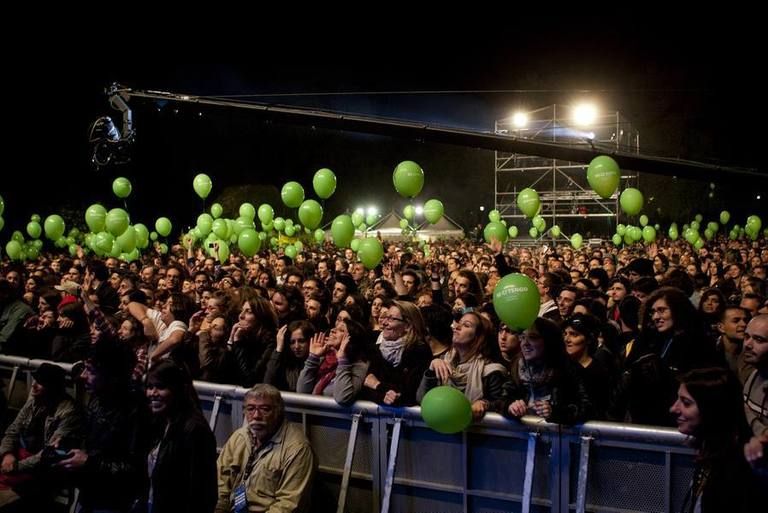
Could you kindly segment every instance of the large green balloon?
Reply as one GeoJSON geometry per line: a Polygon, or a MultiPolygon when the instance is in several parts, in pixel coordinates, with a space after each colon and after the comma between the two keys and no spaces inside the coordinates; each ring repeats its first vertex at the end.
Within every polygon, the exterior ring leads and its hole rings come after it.
{"type": "Polygon", "coordinates": [[[63,219],[58,215],[54,214],[47,217],[44,223],[44,230],[46,235],[49,239],[54,241],[62,237],[65,231],[65,224],[63,219]]]}
{"type": "Polygon", "coordinates": [[[316,200],[310,199],[303,202],[299,208],[298,215],[301,224],[312,230],[318,227],[322,219],[323,214],[323,210],[320,204],[316,200]]]}
{"type": "Polygon", "coordinates": [[[215,219],[212,225],[212,231],[218,238],[222,239],[226,239],[228,235],[228,229],[226,221],[223,219],[215,219]]]}
{"type": "Polygon", "coordinates": [[[110,252],[113,246],[115,240],[113,235],[107,232],[102,231],[102,232],[97,233],[94,239],[94,247],[104,253],[110,252]]]}
{"type": "Polygon", "coordinates": [[[205,213],[198,215],[196,226],[200,232],[203,237],[205,237],[211,232],[214,219],[210,214],[205,213]]]}
{"type": "Polygon", "coordinates": [[[725,225],[729,222],[730,218],[730,214],[728,211],[724,210],[720,213],[720,224],[725,225]]]}
{"type": "Polygon", "coordinates": [[[464,430],[472,423],[472,411],[470,402],[462,392],[455,388],[448,386],[439,386],[431,390],[424,395],[421,404],[421,415],[425,422],[431,429],[444,434],[454,434],[464,430]]]}
{"type": "Polygon", "coordinates": [[[254,220],[256,216],[256,209],[251,203],[245,202],[240,205],[239,210],[239,216],[252,220],[254,220]]]}
{"type": "Polygon", "coordinates": [[[643,195],[637,188],[627,188],[621,193],[620,200],[620,204],[623,211],[628,215],[633,216],[638,214],[642,210],[643,204],[643,195]]]}
{"type": "Polygon", "coordinates": [[[507,229],[504,225],[499,222],[489,222],[484,229],[484,236],[485,240],[489,243],[494,239],[502,243],[506,242],[508,235],[507,229]]]}
{"type": "Polygon", "coordinates": [[[339,215],[334,220],[331,227],[331,231],[334,243],[339,247],[348,247],[354,235],[355,228],[349,215],[339,215]]]}
{"type": "Polygon", "coordinates": [[[414,220],[415,214],[415,208],[411,205],[406,205],[403,209],[403,214],[406,219],[410,221],[414,220]]]}
{"type": "Polygon", "coordinates": [[[297,254],[297,250],[296,247],[291,244],[288,244],[284,249],[284,254],[290,258],[295,259],[297,254]]]}
{"type": "Polygon", "coordinates": [[[212,187],[212,182],[209,176],[205,174],[201,173],[196,176],[193,181],[193,187],[198,196],[203,199],[207,198],[211,191],[212,187]]]}
{"type": "Polygon", "coordinates": [[[239,218],[235,220],[233,228],[234,233],[238,235],[247,229],[254,229],[255,231],[255,226],[254,221],[243,217],[239,217],[239,218]]]}
{"type": "Polygon", "coordinates": [[[614,194],[618,187],[620,180],[620,172],[619,167],[615,160],[608,156],[598,156],[591,161],[588,167],[587,174],[587,179],[590,186],[598,195],[604,199],[608,199],[614,194]]]}
{"type": "Polygon", "coordinates": [[[261,244],[261,240],[255,230],[251,228],[246,228],[239,233],[238,240],[238,246],[243,254],[248,257],[251,257],[259,251],[261,244]]]}
{"type": "Polygon", "coordinates": [[[103,231],[105,228],[105,223],[107,212],[103,206],[99,204],[92,204],[86,211],[85,216],[85,220],[91,232],[96,233],[103,231]]]}
{"type": "Polygon", "coordinates": [[[124,233],[130,223],[129,216],[125,210],[118,208],[116,208],[109,211],[106,216],[105,228],[111,234],[116,237],[124,233]]]}
{"type": "Polygon", "coordinates": [[[402,161],[395,169],[393,173],[393,181],[395,189],[400,195],[406,198],[413,198],[421,192],[424,184],[424,173],[422,168],[416,163],[412,161],[402,161]]]}
{"type": "Polygon", "coordinates": [[[511,329],[517,331],[523,331],[532,325],[538,314],[540,303],[539,291],[535,282],[525,274],[513,273],[505,276],[497,283],[493,293],[493,304],[498,317],[511,329]]]}
{"type": "Polygon", "coordinates": [[[645,242],[648,243],[654,242],[656,239],[656,231],[654,227],[647,224],[642,230],[642,237],[645,242]]]}
{"type": "Polygon", "coordinates": [[[357,252],[357,256],[367,269],[373,269],[379,264],[383,256],[384,251],[380,241],[377,238],[370,237],[360,240],[357,252]]]}
{"type": "Polygon", "coordinates": [[[7,242],[5,249],[7,254],[10,259],[15,260],[20,260],[22,253],[22,244],[15,240],[11,240],[7,242]]]}
{"type": "Polygon", "coordinates": [[[27,225],[26,230],[30,237],[34,239],[38,239],[42,233],[42,228],[39,223],[40,222],[30,221],[27,225]]]}
{"type": "Polygon", "coordinates": [[[160,236],[167,237],[171,232],[172,228],[172,224],[170,220],[166,217],[161,217],[156,220],[155,227],[156,231],[160,236]]]}
{"type": "Polygon", "coordinates": [[[291,208],[298,208],[304,200],[304,189],[298,182],[290,181],[285,184],[282,188],[281,195],[282,200],[285,205],[291,208]]]}
{"type": "Polygon", "coordinates": [[[261,204],[258,209],[258,218],[263,224],[267,224],[271,223],[274,217],[274,211],[272,207],[268,204],[261,204]]]}
{"type": "Polygon", "coordinates": [[[517,205],[521,212],[529,218],[533,218],[538,213],[540,206],[540,201],[538,193],[533,188],[525,188],[518,194],[517,201],[517,205]]]}
{"type": "Polygon", "coordinates": [[[752,215],[748,217],[746,225],[745,224],[745,229],[747,228],[753,233],[758,234],[762,226],[762,222],[760,217],[756,215],[752,215]]]}
{"type": "Polygon", "coordinates": [[[114,194],[119,198],[127,198],[131,194],[132,190],[132,184],[127,178],[123,177],[118,177],[113,181],[112,188],[114,194]]]}
{"type": "Polygon", "coordinates": [[[313,178],[313,188],[318,197],[322,199],[327,199],[335,192],[337,181],[335,174],[330,169],[322,168],[316,172],[313,178]]]}

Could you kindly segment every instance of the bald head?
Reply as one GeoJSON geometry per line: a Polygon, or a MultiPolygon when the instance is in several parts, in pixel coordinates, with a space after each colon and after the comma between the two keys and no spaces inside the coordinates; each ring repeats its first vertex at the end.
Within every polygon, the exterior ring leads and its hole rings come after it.
{"type": "Polygon", "coordinates": [[[768,314],[761,314],[754,317],[747,326],[745,331],[743,356],[745,362],[761,370],[768,368],[768,314]]]}

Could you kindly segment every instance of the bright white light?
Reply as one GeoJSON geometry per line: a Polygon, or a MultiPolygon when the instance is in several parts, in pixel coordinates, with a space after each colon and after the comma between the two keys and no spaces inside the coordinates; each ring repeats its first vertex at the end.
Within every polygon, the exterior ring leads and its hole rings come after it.
{"type": "Polygon", "coordinates": [[[358,207],[355,209],[355,213],[362,215],[366,214],[365,213],[365,211],[364,207],[358,207]]]}
{"type": "Polygon", "coordinates": [[[485,207],[484,206],[480,206],[479,208],[482,213],[485,209],[485,207]]]}
{"type": "Polygon", "coordinates": [[[761,199],[761,195],[759,193],[756,197],[757,200],[760,200],[761,199]]]}
{"type": "Polygon", "coordinates": [[[513,115],[512,121],[513,125],[517,128],[523,128],[527,126],[528,120],[528,115],[523,112],[518,112],[513,115]]]}
{"type": "Polygon", "coordinates": [[[591,104],[581,104],[573,108],[573,120],[577,125],[584,126],[590,125],[595,122],[597,115],[597,108],[591,104]]]}
{"type": "Polygon", "coordinates": [[[415,211],[416,215],[422,215],[423,213],[423,206],[420,205],[415,207],[415,211]]]}
{"type": "Polygon", "coordinates": [[[374,206],[369,206],[367,210],[367,215],[372,215],[374,216],[378,214],[378,209],[374,206]]]}

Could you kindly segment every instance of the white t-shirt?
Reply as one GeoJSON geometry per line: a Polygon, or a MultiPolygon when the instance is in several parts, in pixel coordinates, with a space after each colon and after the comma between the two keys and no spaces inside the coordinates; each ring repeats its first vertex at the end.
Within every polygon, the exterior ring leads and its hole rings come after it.
{"type": "MultiPolygon", "coordinates": [[[[154,327],[158,334],[158,341],[150,345],[149,350],[149,354],[152,354],[159,344],[163,342],[173,333],[177,331],[187,332],[187,325],[183,322],[179,320],[175,320],[168,325],[161,318],[161,312],[154,309],[147,309],[146,314],[153,324],[154,327]]],[[[161,358],[166,358],[169,353],[165,353],[161,358]]]]}

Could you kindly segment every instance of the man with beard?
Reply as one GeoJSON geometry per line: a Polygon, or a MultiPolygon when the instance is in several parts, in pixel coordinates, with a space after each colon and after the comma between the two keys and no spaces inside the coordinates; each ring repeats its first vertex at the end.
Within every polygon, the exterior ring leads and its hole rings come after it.
{"type": "Polygon", "coordinates": [[[257,384],[246,393],[244,400],[246,426],[235,431],[226,443],[218,459],[218,499],[215,511],[219,513],[254,511],[307,511],[314,468],[314,456],[310,445],[300,426],[287,421],[284,416],[284,404],[279,390],[270,385],[257,384]]]}

